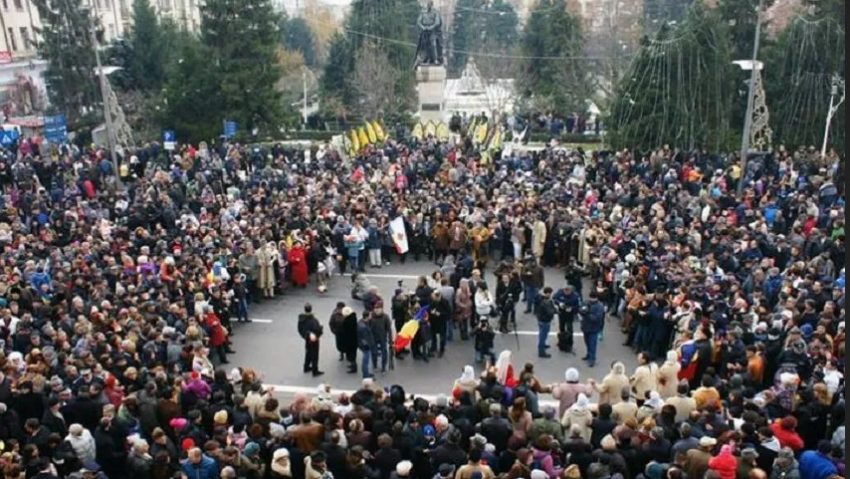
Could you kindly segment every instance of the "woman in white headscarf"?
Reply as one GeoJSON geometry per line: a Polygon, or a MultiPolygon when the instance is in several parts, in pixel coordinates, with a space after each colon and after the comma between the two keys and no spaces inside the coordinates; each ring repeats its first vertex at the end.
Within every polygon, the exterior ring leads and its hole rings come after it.
{"type": "Polygon", "coordinates": [[[514,374],[514,370],[512,364],[512,353],[508,350],[503,350],[500,354],[495,365],[496,375],[497,381],[505,387],[513,388],[517,386],[518,382],[514,374]]]}
{"type": "Polygon", "coordinates": [[[473,400],[476,400],[476,390],[478,383],[473,366],[467,364],[464,368],[461,376],[455,380],[452,391],[452,394],[455,399],[459,399],[463,392],[468,392],[473,400]]]}
{"type": "Polygon", "coordinates": [[[566,411],[575,403],[580,393],[590,397],[594,390],[591,382],[587,384],[581,384],[579,381],[580,376],[578,370],[574,368],[568,368],[565,373],[565,382],[559,384],[553,389],[552,394],[553,398],[559,401],[558,417],[562,417],[566,411]]]}
{"type": "Polygon", "coordinates": [[[618,361],[613,364],[611,371],[596,388],[600,396],[599,401],[600,404],[606,403],[614,405],[622,401],[621,394],[624,388],[630,388],[630,383],[629,378],[625,373],[625,367],[623,363],[618,361]]]}
{"type": "Polygon", "coordinates": [[[665,361],[657,371],[657,390],[663,400],[677,395],[678,375],[681,368],[679,362],[678,353],[674,350],[667,353],[665,361]]]}
{"type": "Polygon", "coordinates": [[[649,394],[649,398],[640,407],[637,412],[636,417],[638,422],[642,423],[644,419],[653,417],[656,414],[660,412],[665,402],[657,391],[651,391],[649,394]]]}
{"type": "Polygon", "coordinates": [[[590,403],[588,397],[584,394],[579,394],[574,404],[567,409],[561,418],[561,423],[565,430],[578,429],[581,431],[581,437],[586,441],[590,440],[592,433],[591,425],[593,420],[593,415],[590,409],[590,403]]]}

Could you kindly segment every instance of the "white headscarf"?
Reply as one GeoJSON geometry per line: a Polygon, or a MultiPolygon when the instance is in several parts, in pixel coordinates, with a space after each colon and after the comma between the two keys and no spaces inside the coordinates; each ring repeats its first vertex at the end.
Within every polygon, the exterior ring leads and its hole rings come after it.
{"type": "Polygon", "coordinates": [[[459,382],[464,383],[469,383],[475,381],[475,374],[473,366],[469,365],[465,365],[463,371],[462,376],[459,378],[459,382]]]}
{"type": "Polygon", "coordinates": [[[566,370],[565,375],[565,380],[568,382],[574,383],[578,382],[580,377],[579,374],[578,370],[574,368],[570,368],[566,370]]]}
{"type": "Polygon", "coordinates": [[[496,371],[497,380],[499,383],[504,385],[507,379],[508,369],[511,365],[511,351],[507,350],[503,350],[500,354],[495,365],[496,371]]]}
{"type": "Polygon", "coordinates": [[[572,405],[570,409],[575,409],[581,411],[586,410],[589,404],[589,399],[585,394],[581,393],[577,397],[576,402],[572,405]]]}
{"type": "Polygon", "coordinates": [[[678,355],[677,351],[673,350],[672,351],[668,351],[666,358],[665,365],[674,366],[678,364],[678,355]]]}
{"type": "Polygon", "coordinates": [[[659,393],[656,391],[651,391],[649,399],[644,404],[657,410],[663,406],[664,402],[661,398],[659,393]]]}

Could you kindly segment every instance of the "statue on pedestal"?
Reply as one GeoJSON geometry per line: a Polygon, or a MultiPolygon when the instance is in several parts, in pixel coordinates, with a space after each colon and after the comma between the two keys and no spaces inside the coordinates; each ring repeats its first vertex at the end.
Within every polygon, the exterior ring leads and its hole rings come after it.
{"type": "Polygon", "coordinates": [[[416,61],[415,66],[424,65],[443,65],[442,40],[442,20],[439,14],[433,7],[433,2],[429,0],[425,8],[420,14],[417,20],[417,25],[420,31],[416,52],[416,61]]]}

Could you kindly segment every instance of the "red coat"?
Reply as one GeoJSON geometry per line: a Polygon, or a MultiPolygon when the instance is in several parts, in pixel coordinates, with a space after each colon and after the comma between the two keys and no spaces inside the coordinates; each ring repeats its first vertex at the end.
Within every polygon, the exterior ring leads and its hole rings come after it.
{"type": "Polygon", "coordinates": [[[714,471],[717,472],[721,479],[736,479],[737,465],[737,460],[734,455],[721,453],[721,454],[710,459],[709,464],[709,468],[714,471]]]}
{"type": "Polygon", "coordinates": [[[225,329],[221,324],[220,320],[216,314],[211,312],[204,317],[204,323],[209,335],[209,347],[217,347],[223,345],[226,341],[227,334],[225,329]]]}
{"type": "Polygon", "coordinates": [[[295,246],[288,252],[288,261],[290,265],[292,283],[296,286],[302,286],[307,284],[308,280],[308,267],[306,259],[306,251],[303,247],[295,246]]]}
{"type": "Polygon", "coordinates": [[[770,425],[771,430],[773,431],[774,435],[782,447],[787,447],[791,449],[796,453],[800,452],[804,447],[804,443],[802,439],[796,431],[783,428],[781,424],[781,420],[778,420],[770,425]]]}

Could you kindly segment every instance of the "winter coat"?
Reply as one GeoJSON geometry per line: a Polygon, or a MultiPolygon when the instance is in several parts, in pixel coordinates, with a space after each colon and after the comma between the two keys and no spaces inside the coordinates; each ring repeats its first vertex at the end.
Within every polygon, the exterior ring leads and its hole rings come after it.
{"type": "Polygon", "coordinates": [[[219,467],[213,458],[203,455],[200,463],[194,464],[185,459],[181,464],[181,471],[190,479],[217,479],[219,476],[219,467]]]}
{"type": "Polygon", "coordinates": [[[806,451],[800,456],[799,463],[799,470],[801,479],[826,479],[833,475],[838,474],[838,470],[834,463],[826,456],[817,451],[806,451]]]}
{"type": "Polygon", "coordinates": [[[731,453],[727,454],[721,453],[721,454],[710,459],[708,465],[710,469],[718,473],[721,479],[736,479],[737,471],[737,460],[731,453]]]}

